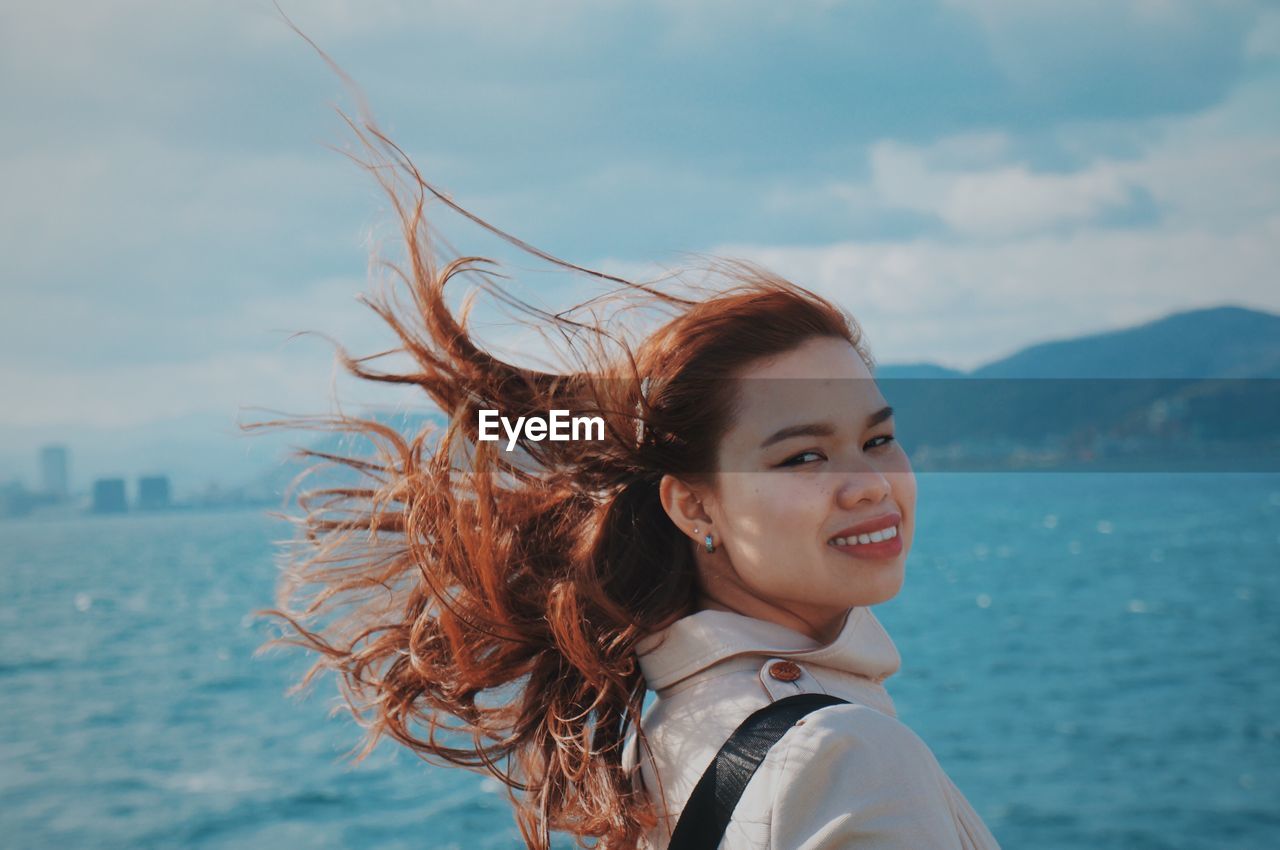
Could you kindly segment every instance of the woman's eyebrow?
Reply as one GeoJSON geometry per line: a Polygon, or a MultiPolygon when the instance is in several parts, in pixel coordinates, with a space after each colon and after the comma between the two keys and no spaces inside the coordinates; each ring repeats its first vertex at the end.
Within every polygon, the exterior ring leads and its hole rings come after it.
{"type": "MultiPolygon", "coordinates": [[[[759,448],[763,449],[779,441],[798,436],[830,436],[835,433],[835,428],[829,423],[808,423],[789,426],[780,429],[768,437],[761,443],[759,448]]],[[[894,409],[890,406],[886,406],[871,414],[866,421],[865,428],[869,429],[894,416],[894,409]]]]}
{"type": "Polygon", "coordinates": [[[761,450],[777,442],[790,438],[800,436],[831,436],[835,430],[833,426],[827,423],[809,423],[784,427],[768,437],[759,445],[761,450]]]}
{"type": "Polygon", "coordinates": [[[865,429],[870,429],[894,416],[894,409],[887,405],[869,416],[865,425],[865,429]]]}

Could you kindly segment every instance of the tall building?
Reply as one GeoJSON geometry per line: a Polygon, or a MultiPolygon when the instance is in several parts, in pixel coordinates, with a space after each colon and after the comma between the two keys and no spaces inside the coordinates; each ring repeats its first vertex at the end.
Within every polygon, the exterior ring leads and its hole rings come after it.
{"type": "Polygon", "coordinates": [[[125,478],[103,478],[94,480],[93,489],[92,513],[122,513],[127,511],[127,504],[125,494],[125,478]]]}
{"type": "Polygon", "coordinates": [[[41,479],[44,492],[58,499],[66,499],[69,494],[68,469],[68,449],[65,445],[57,444],[42,446],[40,453],[40,459],[41,479]]]}
{"type": "Polygon", "coordinates": [[[138,497],[137,508],[145,510],[166,508],[170,506],[170,488],[168,476],[158,475],[156,476],[141,476],[138,481],[138,497]]]}

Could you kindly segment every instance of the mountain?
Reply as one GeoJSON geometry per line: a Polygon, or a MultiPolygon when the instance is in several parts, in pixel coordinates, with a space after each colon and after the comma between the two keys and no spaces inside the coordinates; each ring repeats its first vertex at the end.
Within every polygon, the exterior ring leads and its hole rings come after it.
{"type": "Polygon", "coordinates": [[[1280,315],[1233,305],[1183,311],[1136,326],[1031,345],[1003,358],[965,372],[925,362],[880,365],[875,372],[877,378],[937,378],[962,377],[1010,379],[1015,378],[1280,378],[1280,315]]]}
{"type": "Polygon", "coordinates": [[[964,468],[1000,468],[1012,458],[1047,448],[1059,454],[1143,458],[1141,469],[1166,469],[1193,460],[1207,470],[1280,471],[1280,338],[1280,316],[1230,305],[1182,312],[1125,329],[1036,344],[965,373],[921,363],[882,366],[875,373],[884,395],[896,409],[900,440],[927,459],[940,451],[964,468]]]}
{"type": "Polygon", "coordinates": [[[1232,305],[1181,312],[1131,328],[1036,344],[969,372],[972,377],[990,378],[1280,378],[1280,316],[1232,305]]]}

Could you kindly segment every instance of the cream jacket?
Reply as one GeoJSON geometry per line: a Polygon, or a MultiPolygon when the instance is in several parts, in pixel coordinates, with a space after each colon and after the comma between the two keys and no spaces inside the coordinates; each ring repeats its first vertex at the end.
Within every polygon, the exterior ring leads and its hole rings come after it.
{"type": "Polygon", "coordinates": [[[828,693],[849,700],[851,704],[830,706],[809,714],[779,739],[748,784],[720,845],[721,850],[952,850],[999,850],[996,840],[922,740],[899,720],[882,682],[900,668],[896,646],[868,607],[851,608],[837,637],[827,645],[781,625],[725,611],[701,610],[646,638],[638,646],[641,671],[657,697],[640,719],[649,744],[644,754],[633,728],[627,736],[623,762],[637,788],[641,783],[666,815],[640,846],[646,850],[664,850],[687,797],[724,741],[746,716],[774,700],[800,692],[828,693]]]}

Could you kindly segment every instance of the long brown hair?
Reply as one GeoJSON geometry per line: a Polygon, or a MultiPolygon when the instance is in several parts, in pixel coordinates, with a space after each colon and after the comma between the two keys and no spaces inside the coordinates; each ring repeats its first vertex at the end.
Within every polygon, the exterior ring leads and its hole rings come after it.
{"type": "Polygon", "coordinates": [[[599,848],[627,848],[656,823],[655,801],[635,790],[620,758],[628,727],[645,743],[639,718],[646,689],[634,647],[641,638],[692,612],[697,579],[692,544],[664,514],[657,487],[664,473],[706,480],[733,409],[733,376],[750,362],[792,349],[815,335],[844,338],[872,363],[853,317],[815,294],[743,260],[714,260],[702,266],[712,284],[670,293],[656,281],[636,282],[572,264],[534,248],[479,219],[422,179],[408,157],[378,129],[363,107],[360,122],[345,117],[370,159],[356,159],[374,174],[394,205],[407,254],[404,266],[380,262],[412,294],[412,307],[361,297],[396,333],[415,366],[398,372],[374,371],[336,345],[343,368],[364,380],[419,386],[448,421],[441,430],[427,426],[408,437],[381,421],[344,415],[251,423],[245,429],[298,426],[366,435],[377,449],[376,459],[301,448],[298,455],[356,472],[360,485],[318,487],[299,494],[298,534],[284,554],[276,607],[257,613],[279,619],[285,633],[263,645],[292,644],[316,652],[316,661],[291,691],[302,690],[320,671],[334,670],[347,705],[367,733],[357,763],[386,735],[424,757],[489,773],[505,784],[527,846],[547,850],[552,830],[599,838],[599,848]],[[608,282],[608,293],[555,315],[524,302],[496,283],[495,263],[478,256],[441,257],[423,209],[431,198],[552,266],[608,282]],[[545,372],[507,362],[484,350],[443,297],[448,282],[466,277],[563,345],[575,368],[545,372]],[[478,412],[495,409],[512,418],[562,409],[602,416],[605,439],[557,442],[520,439],[517,453],[478,438],[478,412]],[[636,344],[615,320],[637,304],[660,309],[666,323],[636,344]]]}

